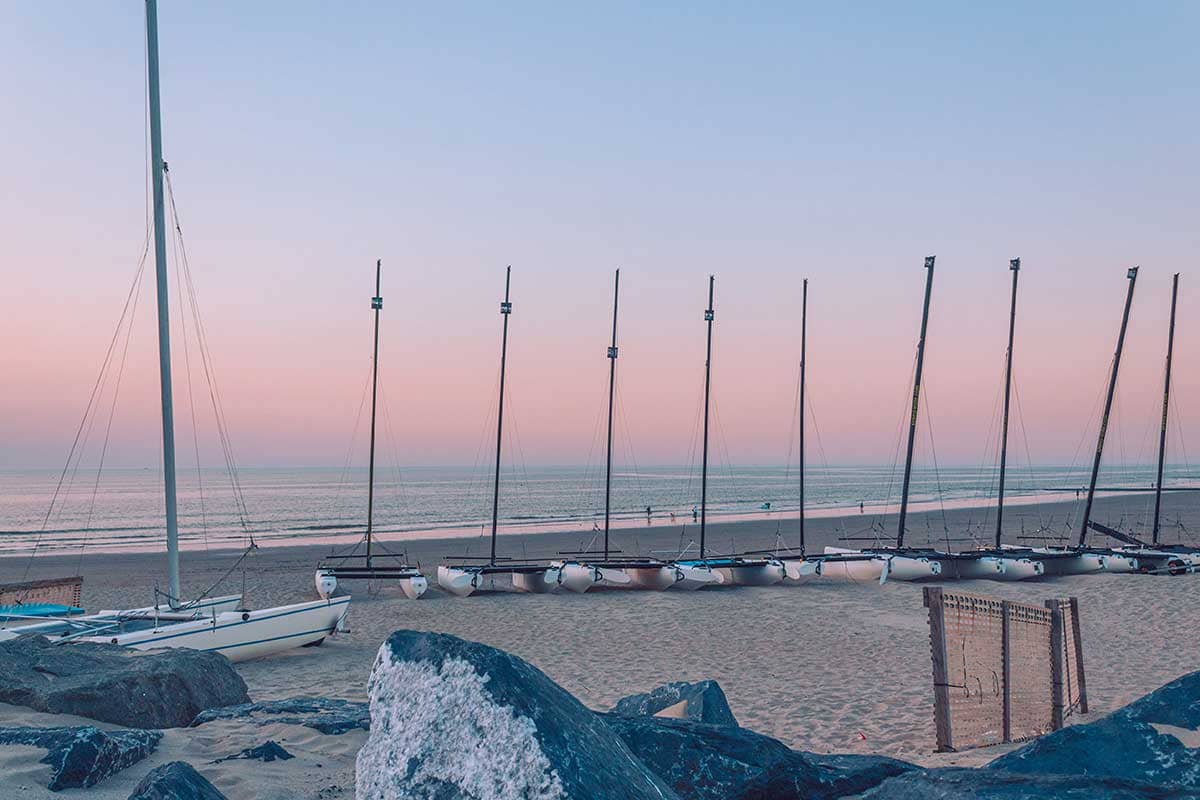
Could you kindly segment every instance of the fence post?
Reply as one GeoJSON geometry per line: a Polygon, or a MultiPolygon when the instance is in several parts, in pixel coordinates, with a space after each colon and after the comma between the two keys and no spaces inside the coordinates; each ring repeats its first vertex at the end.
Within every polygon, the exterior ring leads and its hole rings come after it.
{"type": "Polygon", "coordinates": [[[1063,679],[1064,671],[1064,621],[1061,602],[1057,600],[1048,600],[1044,602],[1051,615],[1051,628],[1050,632],[1052,703],[1051,730],[1058,730],[1063,727],[1064,715],[1063,679]]]}
{"type": "Polygon", "coordinates": [[[929,610],[930,641],[932,661],[934,692],[934,715],[937,752],[953,752],[950,708],[949,685],[946,648],[943,591],[941,587],[924,587],[924,604],[929,610]]]}
{"type": "Polygon", "coordinates": [[[1001,605],[1002,615],[1002,633],[1001,644],[1002,666],[1003,696],[1003,740],[1006,744],[1011,741],[1011,722],[1012,718],[1011,697],[1011,660],[1010,637],[1010,610],[1011,606],[1009,601],[1002,601],[1001,605]]]}
{"type": "Polygon", "coordinates": [[[1076,664],[1078,684],[1080,713],[1088,714],[1088,706],[1083,658],[1082,639],[1078,601],[1073,595],[1069,600],[1076,664]]]}

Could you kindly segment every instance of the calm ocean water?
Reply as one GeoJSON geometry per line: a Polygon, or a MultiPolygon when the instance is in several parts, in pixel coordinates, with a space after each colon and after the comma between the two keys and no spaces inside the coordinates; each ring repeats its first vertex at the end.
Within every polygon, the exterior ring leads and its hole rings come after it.
{"type": "MultiPolygon", "coordinates": [[[[228,474],[223,470],[181,471],[179,489],[181,537],[185,548],[241,546],[249,529],[261,544],[346,538],[362,532],[367,506],[366,469],[263,469],[241,469],[239,476],[248,515],[244,527],[236,509],[228,474]]],[[[53,509],[50,504],[59,473],[51,470],[0,471],[0,553],[15,554],[37,548],[52,551],[160,548],[163,535],[161,477],[153,470],[110,469],[99,476],[82,470],[65,481],[53,509]]],[[[490,519],[492,476],[486,471],[448,467],[384,468],[377,473],[376,530],[428,536],[475,533],[490,519]]],[[[603,469],[578,467],[541,467],[502,472],[500,519],[506,530],[532,530],[559,527],[587,527],[603,518],[603,469]]],[[[699,472],[681,467],[654,467],[614,474],[612,507],[618,520],[644,522],[648,505],[656,521],[689,520],[699,497],[699,472]]],[[[709,476],[709,507],[712,518],[727,519],[764,514],[763,504],[770,503],[772,514],[794,512],[800,507],[796,471],[780,467],[713,468],[709,476]]],[[[900,472],[886,467],[823,467],[808,472],[806,506],[815,513],[866,506],[868,513],[895,510],[900,492],[900,472]]],[[[916,508],[990,503],[994,497],[996,474],[992,468],[915,469],[911,496],[916,508]]],[[[1088,478],[1084,467],[1025,467],[1009,470],[1007,495],[1071,499],[1088,478]]],[[[1101,474],[1101,486],[1147,489],[1154,483],[1152,468],[1110,468],[1101,474]]],[[[1168,486],[1200,486],[1200,473],[1172,466],[1164,483],[1168,486]]]]}

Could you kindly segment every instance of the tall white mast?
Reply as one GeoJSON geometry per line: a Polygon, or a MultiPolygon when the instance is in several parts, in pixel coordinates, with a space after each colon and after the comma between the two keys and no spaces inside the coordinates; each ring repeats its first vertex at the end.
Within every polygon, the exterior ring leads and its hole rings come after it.
{"type": "Polygon", "coordinates": [[[160,108],[156,0],[146,0],[147,63],[150,125],[157,305],[163,447],[163,463],[167,540],[167,559],[169,602],[175,607],[180,596],[175,450],[173,416],[172,382],[165,231],[165,215],[163,185],[164,164],[162,154],[160,108]]]}

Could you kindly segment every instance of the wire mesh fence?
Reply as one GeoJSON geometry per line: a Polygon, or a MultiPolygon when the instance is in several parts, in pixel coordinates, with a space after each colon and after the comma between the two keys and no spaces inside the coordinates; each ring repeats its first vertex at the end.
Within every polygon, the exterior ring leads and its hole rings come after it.
{"type": "Polygon", "coordinates": [[[1061,727],[1070,713],[1087,711],[1078,608],[1075,598],[1051,600],[1039,606],[929,587],[925,588],[925,605],[928,609],[934,685],[934,712],[938,751],[943,752],[1029,739],[1061,727]]]}

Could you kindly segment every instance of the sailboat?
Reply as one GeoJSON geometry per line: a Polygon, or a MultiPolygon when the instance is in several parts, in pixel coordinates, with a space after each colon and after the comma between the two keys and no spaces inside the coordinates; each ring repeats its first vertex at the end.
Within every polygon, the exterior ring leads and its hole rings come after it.
{"type": "Polygon", "coordinates": [[[1006,581],[1025,580],[1043,575],[1046,567],[1042,561],[1002,550],[1003,519],[1011,398],[1018,281],[1022,259],[1014,258],[1008,263],[1012,275],[1011,295],[1005,370],[1004,393],[1000,445],[996,524],[993,549],[981,549],[955,554],[940,554],[944,577],[954,577],[962,579],[986,579],[1006,581]]]}
{"type": "Polygon", "coordinates": [[[513,312],[510,297],[511,265],[506,270],[504,299],[499,306],[503,321],[497,425],[496,449],[491,526],[490,555],[486,558],[475,558],[464,556],[449,558],[437,568],[438,585],[448,592],[460,597],[466,597],[478,591],[512,591],[532,593],[547,593],[557,589],[561,579],[561,567],[551,564],[523,563],[497,556],[498,519],[503,433],[504,403],[509,315],[513,312]]]}
{"type": "Polygon", "coordinates": [[[189,602],[181,600],[169,312],[168,307],[164,179],[167,166],[162,154],[156,0],[146,0],[146,33],[157,304],[168,586],[167,603],[147,607],[105,611],[73,617],[60,617],[0,630],[0,641],[26,633],[39,633],[52,637],[56,642],[89,641],[115,644],[139,650],[167,647],[182,647],[219,652],[234,661],[261,657],[295,647],[319,644],[342,625],[351,601],[348,595],[253,611],[245,606],[243,596],[204,597],[189,602]]]}
{"type": "Polygon", "coordinates": [[[1163,400],[1159,436],[1154,509],[1149,543],[1136,536],[1088,519],[1088,525],[1091,530],[1122,542],[1127,546],[1117,548],[1118,553],[1137,560],[1137,571],[1177,575],[1200,569],[1200,548],[1180,544],[1168,545],[1160,543],[1161,523],[1161,505],[1167,438],[1178,289],[1179,273],[1173,275],[1166,358],[1163,400]]]}
{"type": "Polygon", "coordinates": [[[371,414],[369,445],[367,522],[364,540],[366,552],[359,556],[356,545],[350,554],[331,554],[318,565],[315,578],[318,593],[323,597],[332,596],[340,581],[358,580],[395,581],[408,599],[419,599],[428,588],[428,582],[418,569],[407,564],[400,555],[387,552],[380,554],[372,551],[375,473],[376,423],[379,350],[379,321],[383,303],[381,292],[381,260],[377,260],[376,269],[375,294],[371,299],[371,307],[374,313],[374,345],[372,369],[371,414]]]}
{"type": "Polygon", "coordinates": [[[779,559],[751,554],[741,555],[709,556],[706,545],[706,519],[712,349],[715,276],[709,275],[708,305],[704,312],[707,330],[706,347],[702,451],[701,481],[699,557],[695,559],[679,559],[673,563],[681,574],[674,586],[685,589],[696,589],[714,585],[737,586],[766,586],[778,583],[784,578],[785,570],[779,559]]]}
{"type": "Polygon", "coordinates": [[[1080,524],[1077,547],[1041,547],[1025,548],[1008,545],[1003,548],[1008,552],[1020,551],[1043,562],[1046,575],[1067,575],[1088,574],[1102,571],[1119,572],[1130,572],[1138,569],[1137,558],[1110,548],[1093,548],[1086,545],[1097,481],[1117,383],[1131,306],[1139,269],[1135,266],[1128,269],[1126,275],[1128,283],[1116,348],[1114,353],[1092,466],[1088,491],[1080,524]]]}
{"type": "Polygon", "coordinates": [[[936,577],[942,573],[941,561],[930,558],[927,552],[904,548],[912,462],[916,435],[926,336],[936,256],[927,256],[925,260],[926,277],[922,320],[918,345],[908,438],[896,543],[895,548],[869,548],[857,549],[826,546],[818,574],[860,580],[918,580],[936,577]]]}
{"type": "Polygon", "coordinates": [[[608,348],[609,372],[603,538],[603,550],[599,553],[584,552],[559,554],[567,557],[558,564],[561,571],[561,584],[569,590],[581,593],[594,586],[652,590],[663,590],[683,579],[683,572],[678,568],[658,559],[620,556],[618,551],[612,549],[610,542],[613,437],[616,366],[618,356],[617,331],[620,269],[615,270],[611,344],[608,348]]]}

